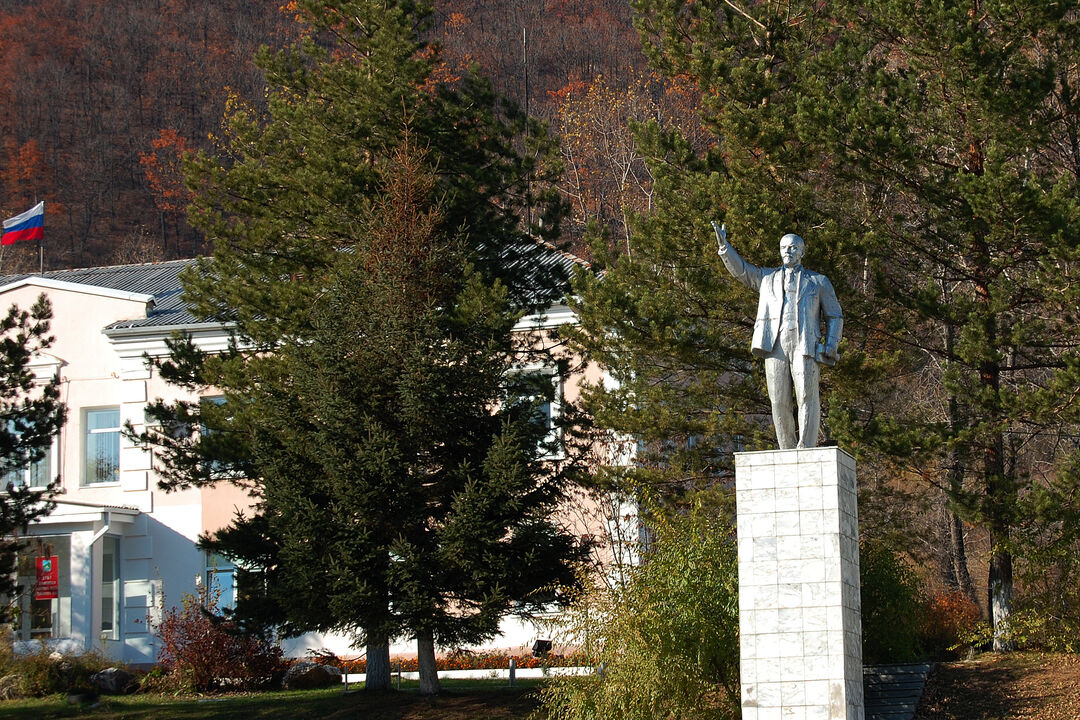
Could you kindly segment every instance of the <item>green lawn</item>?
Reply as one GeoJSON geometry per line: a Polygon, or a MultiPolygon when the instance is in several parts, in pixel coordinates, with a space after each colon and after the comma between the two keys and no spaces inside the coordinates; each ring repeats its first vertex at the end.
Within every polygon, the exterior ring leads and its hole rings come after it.
{"type": "Polygon", "coordinates": [[[340,689],[265,693],[197,698],[174,698],[155,695],[138,695],[118,697],[102,696],[98,706],[70,706],[65,696],[54,696],[49,698],[0,702],[0,718],[43,720],[54,718],[84,717],[105,720],[147,720],[218,719],[235,718],[245,720],[339,720],[361,718],[365,720],[396,720],[407,715],[411,720],[485,718],[513,720],[526,720],[537,707],[532,692],[541,681],[521,680],[516,688],[508,688],[505,680],[447,680],[442,683],[443,694],[436,698],[419,697],[415,682],[405,682],[401,691],[385,693],[344,692],[340,689]]]}

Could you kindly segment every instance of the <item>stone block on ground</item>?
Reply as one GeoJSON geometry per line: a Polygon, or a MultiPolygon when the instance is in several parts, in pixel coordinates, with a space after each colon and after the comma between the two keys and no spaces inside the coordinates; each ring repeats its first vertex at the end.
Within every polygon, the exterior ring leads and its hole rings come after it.
{"type": "Polygon", "coordinates": [[[127,694],[135,691],[138,686],[135,675],[121,668],[111,667],[90,676],[90,680],[94,687],[107,694],[127,694]]]}
{"type": "Polygon", "coordinates": [[[336,668],[314,662],[300,662],[292,666],[286,671],[283,681],[283,687],[289,690],[322,688],[335,686],[341,683],[341,672],[336,668]]]}

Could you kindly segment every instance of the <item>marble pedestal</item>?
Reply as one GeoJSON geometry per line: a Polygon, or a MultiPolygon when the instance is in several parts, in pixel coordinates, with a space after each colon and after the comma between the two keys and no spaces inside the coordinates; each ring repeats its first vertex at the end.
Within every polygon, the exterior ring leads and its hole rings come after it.
{"type": "Polygon", "coordinates": [[[740,656],[743,720],[864,720],[862,671],[857,503],[854,458],[833,446],[804,449],[739,453],[735,454],[739,574],[740,656]]]}

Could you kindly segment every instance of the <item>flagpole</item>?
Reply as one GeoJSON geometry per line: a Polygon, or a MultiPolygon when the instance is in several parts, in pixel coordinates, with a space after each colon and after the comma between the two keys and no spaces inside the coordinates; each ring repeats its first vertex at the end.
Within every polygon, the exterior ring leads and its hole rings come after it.
{"type": "MultiPolygon", "coordinates": [[[[43,245],[42,238],[37,239],[37,245],[39,253],[39,274],[43,274],[43,245]]],[[[35,206],[37,203],[37,198],[35,194],[35,206]]]]}

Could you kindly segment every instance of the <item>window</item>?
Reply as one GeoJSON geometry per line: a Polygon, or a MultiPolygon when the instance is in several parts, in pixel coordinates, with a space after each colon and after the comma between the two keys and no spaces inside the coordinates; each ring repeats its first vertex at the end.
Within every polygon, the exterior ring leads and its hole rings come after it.
{"type": "Polygon", "coordinates": [[[561,380],[552,368],[534,368],[524,368],[516,375],[513,389],[523,401],[532,403],[533,421],[545,434],[540,443],[542,456],[550,459],[558,457],[562,451],[560,434],[555,422],[561,411],[561,380]]]}
{"type": "Polygon", "coordinates": [[[206,560],[206,579],[207,597],[218,613],[234,608],[237,600],[236,583],[236,569],[234,564],[222,555],[214,553],[207,553],[206,560]]]}
{"type": "Polygon", "coordinates": [[[18,552],[16,581],[19,587],[17,602],[18,610],[14,627],[17,638],[24,641],[62,637],[70,632],[70,536],[24,537],[25,544],[18,552]]]}
{"type": "Polygon", "coordinates": [[[231,448],[232,440],[229,434],[229,427],[232,421],[230,408],[226,407],[225,395],[208,395],[199,399],[203,421],[199,426],[200,440],[200,449],[205,459],[206,470],[213,479],[235,479],[243,477],[232,462],[233,453],[231,448]]]}
{"type": "Polygon", "coordinates": [[[118,639],[119,635],[120,602],[122,595],[120,591],[119,556],[119,538],[107,535],[102,538],[101,597],[101,624],[100,631],[103,638],[110,639],[118,639]]]}
{"type": "Polygon", "coordinates": [[[45,451],[44,457],[25,468],[21,468],[9,471],[0,480],[0,486],[5,487],[10,484],[16,487],[45,488],[55,479],[54,465],[55,449],[52,443],[45,451]]]}
{"type": "Polygon", "coordinates": [[[119,482],[119,472],[120,413],[118,408],[106,408],[86,411],[84,417],[85,436],[83,485],[88,485],[119,482]]]}

